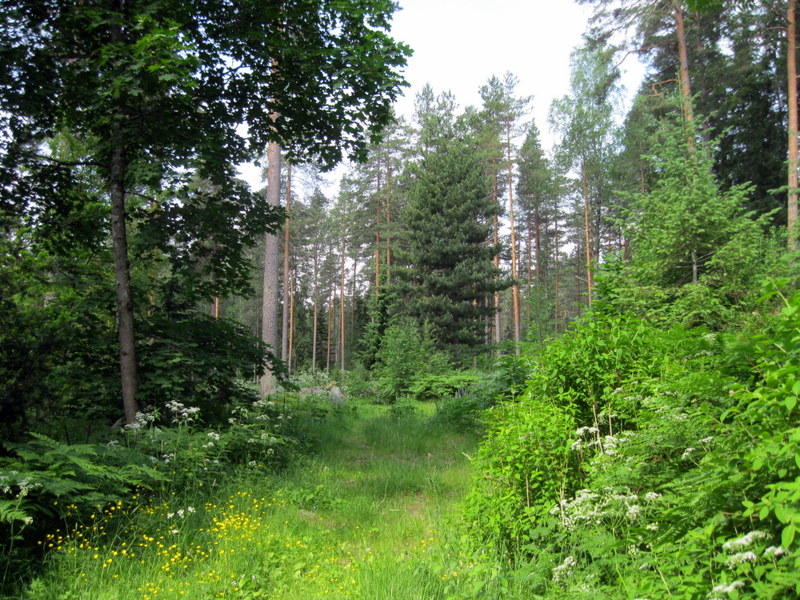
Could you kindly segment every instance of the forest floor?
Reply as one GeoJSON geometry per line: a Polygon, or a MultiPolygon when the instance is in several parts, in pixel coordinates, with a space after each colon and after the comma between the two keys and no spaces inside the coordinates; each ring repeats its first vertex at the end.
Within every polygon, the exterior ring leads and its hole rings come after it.
{"type": "Polygon", "coordinates": [[[246,600],[348,598],[371,600],[426,600],[451,597],[462,584],[464,570],[471,567],[459,548],[459,506],[471,484],[469,454],[476,448],[476,438],[434,425],[431,405],[392,407],[356,405],[339,408],[313,424],[315,451],[296,460],[289,469],[278,475],[257,475],[223,484],[210,495],[177,497],[144,507],[106,511],[92,528],[52,537],[54,551],[42,575],[30,586],[26,598],[69,600],[132,600],[238,598],[246,600]]]}

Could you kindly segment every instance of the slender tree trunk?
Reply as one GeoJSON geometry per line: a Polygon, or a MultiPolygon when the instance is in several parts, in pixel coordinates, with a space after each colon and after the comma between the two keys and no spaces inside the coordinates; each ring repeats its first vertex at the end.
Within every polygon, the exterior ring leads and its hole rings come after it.
{"type": "Polygon", "coordinates": [[[796,0],[787,0],[787,61],[789,137],[788,144],[788,201],[787,209],[788,245],[791,250],[797,250],[798,218],[798,108],[797,85],[796,48],[796,0]]]}
{"type": "Polygon", "coordinates": [[[506,130],[507,144],[507,159],[508,163],[507,172],[507,181],[509,197],[509,220],[511,239],[511,267],[513,284],[512,287],[512,315],[514,334],[515,350],[515,354],[520,355],[521,327],[519,281],[518,254],[514,207],[513,192],[513,167],[511,137],[511,126],[509,125],[506,130]]]}
{"type": "Polygon", "coordinates": [[[345,265],[346,241],[344,237],[342,238],[341,257],[341,280],[340,311],[340,350],[339,363],[341,371],[345,369],[345,341],[346,337],[345,320],[345,295],[346,291],[345,282],[345,265]]]}
{"type": "Polygon", "coordinates": [[[381,223],[382,219],[381,184],[381,178],[380,163],[378,163],[378,170],[376,190],[375,233],[375,261],[374,270],[375,294],[379,296],[380,290],[381,268],[381,223]]]}
{"type": "Polygon", "coordinates": [[[281,360],[288,364],[290,353],[289,345],[290,297],[290,284],[289,280],[290,262],[290,220],[288,216],[291,209],[292,197],[291,181],[292,171],[292,166],[289,162],[287,165],[287,177],[285,197],[285,206],[287,214],[287,218],[283,226],[283,289],[282,312],[281,347],[281,360]]]}
{"type": "Polygon", "coordinates": [[[535,237],[536,269],[536,279],[537,285],[541,285],[541,220],[538,202],[538,197],[534,215],[535,237]]]}
{"type": "Polygon", "coordinates": [[[386,218],[385,218],[387,230],[386,264],[387,270],[387,283],[391,283],[392,259],[392,248],[391,225],[391,196],[392,190],[391,186],[392,176],[392,170],[387,160],[386,173],[386,218]]]}
{"type": "MultiPolygon", "coordinates": [[[[277,316],[277,310],[279,294],[278,273],[278,264],[280,252],[280,241],[277,235],[266,233],[265,238],[264,263],[264,280],[262,306],[262,340],[275,352],[277,348],[278,337],[277,316]]],[[[268,163],[267,176],[267,200],[270,205],[277,207],[280,202],[280,170],[281,150],[279,145],[274,142],[269,142],[267,152],[268,163]]],[[[277,389],[277,380],[272,372],[267,371],[261,378],[260,386],[261,398],[265,397],[275,393],[277,389]]]]}
{"type": "MultiPolygon", "coordinates": [[[[673,17],[675,23],[679,57],[679,76],[683,106],[684,117],[689,123],[694,121],[691,96],[691,91],[689,75],[688,56],[682,9],[680,0],[673,0],[673,17]]],[[[693,138],[690,142],[690,147],[694,146],[693,138]]]]}
{"type": "Polygon", "coordinates": [[[118,318],[118,333],[120,352],[120,369],[123,406],[126,424],[134,423],[140,408],[136,397],[138,389],[138,374],[135,345],[133,299],[127,241],[125,197],[125,175],[126,167],[125,150],[119,124],[116,120],[112,125],[113,143],[110,170],[110,191],[114,264],[116,291],[116,302],[118,318]]]}
{"type": "Polygon", "coordinates": [[[317,355],[318,318],[318,252],[315,246],[314,252],[313,267],[313,290],[312,294],[313,310],[312,341],[312,371],[316,371],[317,355]]]}
{"type": "Polygon", "coordinates": [[[558,332],[559,328],[559,304],[560,297],[559,282],[559,242],[558,221],[556,217],[554,224],[554,295],[554,324],[555,332],[558,332]]]}
{"type": "Polygon", "coordinates": [[[214,299],[214,316],[215,320],[218,320],[220,316],[220,311],[221,305],[219,296],[215,296],[214,299]]]}
{"type": "Polygon", "coordinates": [[[294,342],[294,317],[295,297],[296,271],[292,269],[290,278],[291,280],[289,304],[288,350],[287,361],[287,365],[290,373],[292,370],[292,362],[294,342]]]}
{"type": "Polygon", "coordinates": [[[593,287],[591,267],[592,256],[591,245],[590,223],[589,218],[589,207],[588,186],[585,163],[582,160],[581,167],[582,190],[584,205],[584,226],[585,248],[586,278],[588,305],[592,306],[592,297],[593,287]]]}
{"type": "MultiPolygon", "coordinates": [[[[500,291],[494,291],[494,342],[498,345],[502,340],[501,314],[500,307],[500,291]]],[[[496,249],[499,244],[499,217],[494,214],[493,221],[493,243],[496,249]]],[[[499,203],[497,184],[497,175],[495,175],[492,190],[492,197],[494,205],[499,203]]],[[[493,261],[495,267],[499,270],[500,264],[500,259],[499,254],[495,254],[493,261]]]]}
{"type": "Polygon", "coordinates": [[[328,301],[328,312],[326,356],[326,372],[330,373],[332,342],[332,337],[334,314],[334,300],[333,283],[331,280],[331,290],[328,301]]]}

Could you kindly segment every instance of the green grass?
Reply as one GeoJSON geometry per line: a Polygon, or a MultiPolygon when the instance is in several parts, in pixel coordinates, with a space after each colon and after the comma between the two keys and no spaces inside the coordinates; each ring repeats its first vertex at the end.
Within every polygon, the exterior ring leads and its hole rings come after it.
{"type": "Polygon", "coordinates": [[[54,532],[43,544],[53,544],[45,571],[29,588],[26,600],[133,600],[225,598],[307,600],[326,598],[400,599],[445,598],[458,576],[459,554],[455,531],[458,503],[466,493],[470,479],[468,455],[474,448],[476,439],[432,426],[430,405],[391,408],[365,405],[336,411],[324,418],[307,416],[301,425],[313,443],[314,453],[301,458],[279,476],[250,471],[205,498],[136,501],[107,508],[87,525],[68,532],[54,532]]]}

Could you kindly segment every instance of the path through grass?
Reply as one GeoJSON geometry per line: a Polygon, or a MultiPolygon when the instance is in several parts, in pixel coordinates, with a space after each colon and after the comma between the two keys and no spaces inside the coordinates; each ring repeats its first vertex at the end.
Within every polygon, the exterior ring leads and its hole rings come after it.
{"type": "Polygon", "coordinates": [[[340,410],[313,425],[317,446],[315,453],[299,460],[290,470],[278,476],[258,476],[233,483],[211,501],[200,502],[176,498],[144,507],[106,509],[95,524],[66,536],[54,535],[49,542],[57,549],[47,571],[30,589],[28,598],[39,600],[155,600],[161,598],[224,598],[306,600],[326,598],[353,598],[375,600],[442,599],[458,580],[460,559],[454,524],[457,520],[457,506],[470,485],[468,455],[474,447],[475,439],[435,426],[421,409],[398,410],[368,405],[340,410]]]}

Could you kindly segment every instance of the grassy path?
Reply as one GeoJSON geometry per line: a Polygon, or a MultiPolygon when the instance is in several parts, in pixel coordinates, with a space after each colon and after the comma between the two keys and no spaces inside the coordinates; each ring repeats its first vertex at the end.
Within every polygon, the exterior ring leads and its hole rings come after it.
{"type": "Polygon", "coordinates": [[[312,540],[317,549],[312,565],[283,590],[286,598],[308,599],[335,596],[371,599],[428,599],[439,596],[443,588],[444,565],[458,562],[451,549],[456,546],[450,538],[456,505],[468,490],[469,466],[465,454],[471,452],[475,440],[433,427],[423,414],[395,414],[373,407],[361,407],[361,418],[329,420],[321,431],[320,452],[279,479],[276,498],[286,498],[284,517],[298,538],[312,540]]]}
{"type": "Polygon", "coordinates": [[[247,479],[228,482],[214,493],[108,507],[89,523],[64,534],[56,533],[46,541],[52,552],[44,573],[30,585],[24,600],[137,600],[234,598],[245,600],[312,600],[328,598],[348,598],[370,600],[434,600],[446,598],[459,580],[459,559],[454,530],[458,504],[469,487],[469,462],[465,455],[473,450],[476,440],[435,426],[421,410],[400,411],[368,405],[338,410],[311,425],[317,444],[316,452],[299,460],[285,474],[265,476],[254,470],[247,479]]]}

